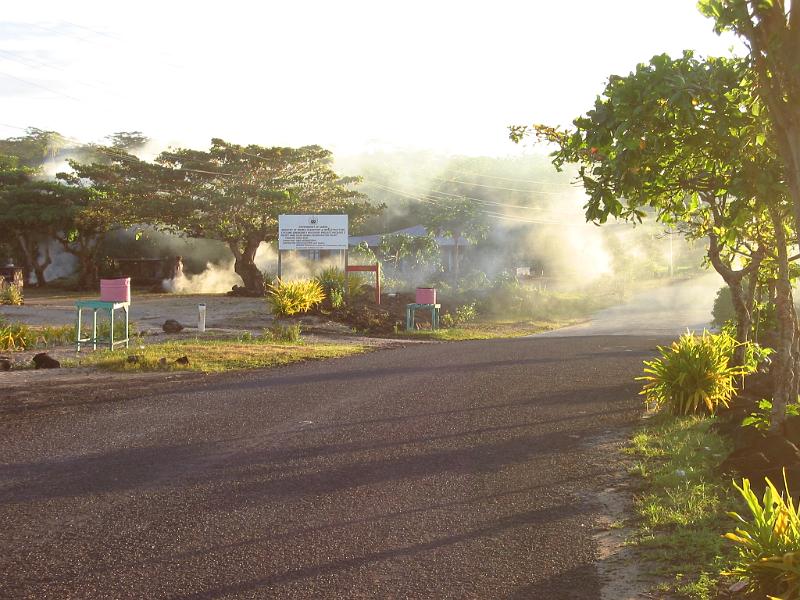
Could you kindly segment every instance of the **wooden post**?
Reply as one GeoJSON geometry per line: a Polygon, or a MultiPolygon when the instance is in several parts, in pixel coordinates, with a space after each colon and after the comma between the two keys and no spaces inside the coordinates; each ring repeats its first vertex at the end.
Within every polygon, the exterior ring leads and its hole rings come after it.
{"type": "Polygon", "coordinates": [[[381,294],[380,271],[380,263],[376,263],[375,267],[376,279],[376,304],[381,305],[381,294]]]}
{"type": "Polygon", "coordinates": [[[282,253],[279,247],[278,251],[277,262],[277,276],[279,280],[281,279],[282,275],[282,253]]]}

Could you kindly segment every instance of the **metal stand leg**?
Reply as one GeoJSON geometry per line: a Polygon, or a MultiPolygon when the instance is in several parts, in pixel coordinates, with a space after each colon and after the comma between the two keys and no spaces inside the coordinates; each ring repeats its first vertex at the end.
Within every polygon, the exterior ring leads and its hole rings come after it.
{"type": "Polygon", "coordinates": [[[93,350],[97,350],[97,309],[93,309],[92,333],[92,338],[93,350]]]}
{"type": "Polygon", "coordinates": [[[124,308],[125,318],[125,345],[126,349],[129,348],[129,310],[127,306],[124,308]]]}
{"type": "Polygon", "coordinates": [[[80,353],[81,347],[81,327],[82,327],[81,323],[82,319],[82,309],[78,307],[77,310],[76,338],[76,351],[80,353]]]}
{"type": "Polygon", "coordinates": [[[109,349],[113,351],[114,347],[114,312],[113,308],[109,309],[110,323],[110,330],[109,349]]]}

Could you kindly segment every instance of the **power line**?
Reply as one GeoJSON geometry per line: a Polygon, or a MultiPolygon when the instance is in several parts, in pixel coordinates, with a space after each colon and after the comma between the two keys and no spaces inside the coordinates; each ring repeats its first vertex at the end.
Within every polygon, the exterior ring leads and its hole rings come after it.
{"type": "Polygon", "coordinates": [[[562,187],[576,187],[571,183],[562,183],[539,180],[533,180],[518,178],[511,178],[486,174],[478,173],[471,171],[453,169],[453,172],[459,173],[465,175],[469,175],[482,178],[493,179],[522,183],[528,183],[542,185],[548,185],[562,187]]]}
{"type": "Polygon", "coordinates": [[[32,81],[9,74],[4,72],[0,72],[0,76],[3,76],[14,79],[29,85],[40,88],[45,90],[62,96],[72,100],[80,102],[80,99],[70,95],[32,81]]]}
{"type": "MultiPolygon", "coordinates": [[[[561,221],[555,221],[507,215],[486,210],[478,209],[478,212],[492,218],[506,220],[523,223],[555,225],[568,225],[561,221]]],[[[372,185],[403,197],[436,206],[441,206],[443,199],[439,198],[433,198],[429,196],[409,193],[377,184],[370,184],[372,185]]],[[[465,199],[470,199],[467,197],[461,197],[465,199]]]]}
{"type": "MultiPolygon", "coordinates": [[[[482,204],[519,210],[527,210],[548,211],[549,209],[538,207],[509,204],[485,199],[433,190],[426,193],[412,190],[412,193],[428,196],[436,195],[443,196],[447,198],[458,199],[465,199],[482,204]]],[[[401,190],[380,184],[365,182],[365,185],[370,185],[383,188],[388,191],[395,192],[401,192],[408,193],[401,190]]]]}
{"type": "Polygon", "coordinates": [[[522,193],[543,195],[564,196],[563,192],[532,190],[528,189],[512,188],[496,186],[465,181],[454,179],[448,179],[435,177],[432,179],[448,183],[453,183],[490,189],[495,190],[517,192],[522,193]]]}

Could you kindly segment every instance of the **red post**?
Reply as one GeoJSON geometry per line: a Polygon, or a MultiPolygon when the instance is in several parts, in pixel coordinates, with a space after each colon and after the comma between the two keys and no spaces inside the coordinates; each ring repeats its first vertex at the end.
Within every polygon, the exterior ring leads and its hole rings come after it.
{"type": "Polygon", "coordinates": [[[380,305],[381,301],[380,298],[381,294],[380,275],[380,263],[376,263],[373,265],[348,265],[345,270],[348,272],[374,272],[376,276],[376,283],[375,287],[376,291],[376,303],[380,305]]]}

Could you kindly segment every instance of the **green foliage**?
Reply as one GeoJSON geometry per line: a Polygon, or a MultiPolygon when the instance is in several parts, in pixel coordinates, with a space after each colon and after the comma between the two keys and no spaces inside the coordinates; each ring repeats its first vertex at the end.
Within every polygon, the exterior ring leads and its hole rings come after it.
{"type": "Polygon", "coordinates": [[[266,341],[291,343],[295,344],[301,342],[301,324],[283,325],[279,323],[275,323],[263,331],[262,339],[266,341]]]}
{"type": "Polygon", "coordinates": [[[25,350],[31,342],[31,332],[29,326],[19,323],[12,323],[0,322],[0,350],[5,351],[18,351],[25,350]]]}
{"type": "Polygon", "coordinates": [[[274,315],[279,316],[289,316],[307,312],[325,299],[325,292],[318,280],[284,281],[277,279],[275,285],[268,286],[267,301],[271,307],[274,315]]]}
{"type": "MultiPolygon", "coordinates": [[[[735,313],[731,296],[730,286],[723,286],[717,291],[712,311],[712,326],[722,328],[731,323],[731,331],[735,331],[735,313]]],[[[777,326],[776,319],[775,305],[771,302],[756,302],[753,307],[754,314],[751,338],[756,340],[761,333],[774,330],[777,326]]]]}
{"type": "Polygon", "coordinates": [[[734,321],[735,317],[735,313],[731,296],[731,290],[727,285],[720,288],[716,294],[712,310],[712,325],[717,328],[722,328],[726,323],[734,321]]]}
{"type": "Polygon", "coordinates": [[[433,235],[415,236],[403,233],[383,236],[378,250],[383,260],[389,263],[396,271],[402,267],[413,269],[430,265],[438,266],[440,255],[440,248],[433,235]]]}
{"type": "Polygon", "coordinates": [[[738,550],[738,559],[729,573],[746,578],[754,590],[771,597],[778,597],[784,600],[800,600],[800,515],[789,491],[784,472],[784,492],[779,492],[769,478],[761,502],[752,490],[748,479],[743,479],[741,486],[734,484],[746,503],[750,513],[749,519],[733,511],[728,514],[739,522],[735,532],[725,534],[726,538],[735,543],[738,550]]]}
{"type": "Polygon", "coordinates": [[[328,295],[329,301],[330,299],[331,308],[336,309],[341,309],[344,305],[344,295],[342,291],[338,289],[332,289],[328,295]]]}
{"type": "Polygon", "coordinates": [[[685,417],[675,418],[665,414],[660,414],[646,421],[633,437],[631,446],[625,450],[636,461],[630,470],[642,480],[633,498],[637,531],[631,540],[648,560],[650,567],[667,580],[667,589],[679,592],[681,597],[709,600],[716,599],[716,585],[720,572],[733,553],[719,533],[726,523],[722,508],[730,505],[730,492],[718,467],[731,450],[725,438],[715,431],[713,418],[685,417]]]}
{"type": "Polygon", "coordinates": [[[24,298],[22,290],[16,284],[7,284],[0,282],[0,305],[6,305],[21,306],[24,302],[24,298]]]}
{"type": "Polygon", "coordinates": [[[335,267],[328,267],[319,273],[315,279],[321,285],[326,296],[330,301],[332,308],[341,308],[344,304],[345,296],[352,299],[358,297],[364,293],[364,282],[361,276],[356,273],[350,273],[348,278],[346,273],[340,269],[335,267]]]}
{"type": "Polygon", "coordinates": [[[700,337],[689,331],[668,347],[659,347],[660,358],[645,362],[644,375],[636,379],[647,382],[640,393],[645,396],[647,401],[660,409],[665,408],[673,415],[714,414],[720,405],[727,407],[736,389],[735,384],[736,378],[753,372],[757,366],[753,357],[745,366],[731,366],[730,362],[739,343],[729,333],[711,334],[705,330],[700,337]]]}
{"type": "MultiPolygon", "coordinates": [[[[771,423],[772,403],[769,399],[763,399],[759,401],[757,411],[752,413],[742,421],[742,427],[753,427],[762,431],[768,431],[771,423]]],[[[800,415],[800,403],[795,403],[791,404],[786,404],[785,411],[786,416],[796,416],[800,415]]]]}

